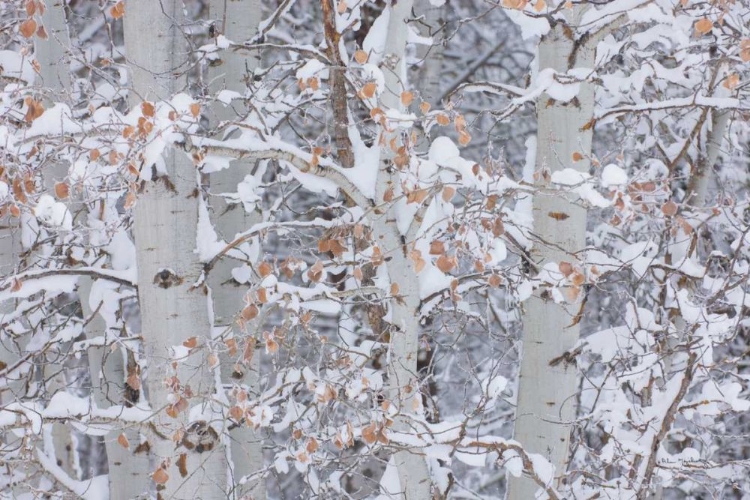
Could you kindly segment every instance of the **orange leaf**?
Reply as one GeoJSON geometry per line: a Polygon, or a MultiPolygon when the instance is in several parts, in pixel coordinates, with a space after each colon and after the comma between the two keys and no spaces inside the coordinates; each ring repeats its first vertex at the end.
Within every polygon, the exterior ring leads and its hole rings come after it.
{"type": "Polygon", "coordinates": [[[125,13],[125,6],[123,1],[119,1],[118,3],[113,6],[110,10],[111,15],[115,19],[119,19],[123,17],[125,13]]]}
{"type": "Polygon", "coordinates": [[[584,157],[580,152],[574,152],[572,155],[572,160],[575,162],[581,161],[584,157]]]}
{"type": "Polygon", "coordinates": [[[35,0],[27,0],[25,4],[25,7],[28,18],[34,15],[36,11],[36,4],[35,0]]]}
{"type": "Polygon", "coordinates": [[[436,118],[437,123],[442,126],[447,126],[450,122],[450,118],[444,113],[439,113],[436,118]]]}
{"type": "Polygon", "coordinates": [[[471,135],[465,131],[462,130],[459,134],[459,138],[458,140],[460,145],[465,146],[469,144],[471,140],[471,135]]]}
{"type": "Polygon", "coordinates": [[[677,205],[674,201],[670,200],[664,204],[661,208],[661,210],[665,216],[669,217],[673,216],[677,213],[678,209],[677,205]]]}
{"type": "Polygon", "coordinates": [[[494,274],[493,273],[488,280],[489,285],[493,288],[495,288],[499,287],[502,282],[502,281],[499,275],[494,274]]]}
{"type": "Polygon", "coordinates": [[[441,272],[446,273],[450,271],[455,267],[456,267],[456,263],[455,258],[452,258],[445,255],[441,255],[436,261],[436,265],[441,272]]]}
{"type": "Polygon", "coordinates": [[[431,106],[428,102],[424,101],[421,103],[420,104],[420,111],[424,114],[428,113],[431,107],[431,106]]]}
{"type": "Polygon", "coordinates": [[[187,339],[187,340],[183,342],[183,346],[189,349],[191,349],[195,348],[198,344],[198,342],[197,337],[194,336],[187,339]]]}
{"type": "Polygon", "coordinates": [[[570,276],[573,272],[573,267],[571,263],[565,261],[561,261],[559,264],[559,269],[562,274],[566,277],[570,276]]]}
{"type": "Polygon", "coordinates": [[[750,39],[746,39],[741,41],[740,46],[741,51],[740,52],[740,56],[743,62],[747,62],[750,61],[750,39]]]}
{"type": "Polygon", "coordinates": [[[155,113],[155,109],[153,104],[147,101],[144,101],[141,105],[141,109],[144,116],[149,117],[153,117],[155,113]]]}
{"type": "Polygon", "coordinates": [[[404,106],[408,106],[413,102],[414,96],[413,92],[409,91],[406,91],[401,93],[401,102],[404,106]]]}
{"type": "Polygon", "coordinates": [[[258,316],[259,312],[258,307],[253,304],[244,307],[241,313],[242,320],[249,321],[253,319],[258,316]]]}
{"type": "Polygon", "coordinates": [[[361,50],[357,50],[354,54],[354,58],[357,63],[362,64],[366,63],[368,59],[368,55],[365,51],[361,50]]]}
{"type": "Polygon", "coordinates": [[[445,253],[445,246],[443,241],[438,240],[434,240],[432,243],[431,241],[429,253],[432,255],[441,255],[445,253]]]}
{"type": "Polygon", "coordinates": [[[454,196],[456,192],[455,188],[448,186],[446,186],[443,190],[442,194],[442,198],[445,203],[450,202],[454,196]]]}
{"type": "Polygon", "coordinates": [[[695,23],[694,26],[696,33],[703,35],[710,32],[713,27],[713,22],[707,18],[703,18],[695,23]]]}
{"type": "Polygon", "coordinates": [[[29,18],[20,25],[19,30],[22,35],[26,38],[31,38],[34,34],[37,28],[37,23],[33,18],[29,18]]]}
{"type": "Polygon", "coordinates": [[[154,482],[158,484],[164,484],[168,481],[169,477],[168,473],[161,467],[155,471],[152,477],[153,477],[154,482]]]}
{"type": "Polygon", "coordinates": [[[120,444],[123,448],[128,449],[129,449],[129,441],[124,433],[122,433],[118,436],[117,440],[118,444],[120,444]]]}
{"type": "Polygon", "coordinates": [[[366,97],[369,98],[373,97],[377,89],[376,83],[372,82],[368,82],[363,86],[362,90],[362,94],[366,97]]]}
{"type": "Polygon", "coordinates": [[[272,273],[273,269],[272,265],[267,262],[263,261],[258,267],[258,272],[262,279],[266,277],[272,273]]]}
{"type": "Polygon", "coordinates": [[[214,368],[219,365],[219,360],[217,356],[213,353],[210,353],[207,358],[208,363],[210,368],[214,368]]]}
{"type": "Polygon", "coordinates": [[[66,182],[60,182],[55,184],[54,188],[57,199],[64,199],[68,198],[69,194],[69,188],[66,182]]]}
{"type": "Polygon", "coordinates": [[[200,114],[201,110],[201,106],[200,103],[194,103],[190,105],[190,111],[192,116],[197,118],[200,114]]]}

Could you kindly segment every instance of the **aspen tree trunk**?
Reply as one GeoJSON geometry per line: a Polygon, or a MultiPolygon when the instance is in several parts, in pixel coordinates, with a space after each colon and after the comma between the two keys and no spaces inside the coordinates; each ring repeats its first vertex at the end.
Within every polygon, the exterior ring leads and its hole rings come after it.
{"type": "MultiPolygon", "coordinates": [[[[34,36],[35,56],[40,68],[37,85],[44,88],[50,104],[68,99],[71,86],[71,76],[69,60],[67,54],[70,49],[70,39],[63,0],[54,0],[47,3],[46,8],[40,16],[41,23],[47,34],[47,39],[34,36]]],[[[75,444],[69,427],[63,423],[53,423],[51,432],[53,449],[47,452],[52,453],[60,466],[70,477],[76,479],[76,455],[75,444]]],[[[44,363],[41,374],[50,397],[59,391],[65,391],[68,384],[64,367],[56,363],[44,363]]],[[[55,183],[64,181],[68,175],[68,162],[57,162],[48,166],[42,174],[45,191],[54,192],[55,183]]],[[[57,350],[61,352],[52,356],[64,357],[63,352],[70,348],[69,342],[57,346],[57,350]]]]}
{"type": "Polygon", "coordinates": [[[418,58],[423,61],[419,74],[421,98],[429,103],[434,108],[441,104],[437,100],[441,97],[440,76],[443,70],[444,52],[444,47],[442,43],[443,33],[440,29],[445,22],[447,4],[437,7],[431,4],[430,0],[417,0],[417,14],[423,17],[422,23],[428,26],[422,36],[434,38],[431,46],[420,45],[418,49],[418,58]]]}
{"type": "MultiPolygon", "coordinates": [[[[151,178],[146,184],[135,206],[133,227],[138,265],[139,300],[142,320],[142,331],[148,363],[147,388],[150,405],[154,413],[150,450],[155,461],[151,469],[163,468],[155,477],[157,492],[164,499],[210,499],[226,498],[227,469],[224,449],[217,437],[223,432],[222,423],[214,420],[213,415],[220,415],[219,408],[212,407],[212,398],[216,388],[215,378],[208,364],[206,346],[211,333],[206,294],[203,287],[191,288],[201,275],[202,267],[195,253],[199,202],[196,169],[183,153],[171,150],[164,158],[168,179],[154,177],[151,165],[144,165],[142,173],[151,178]],[[180,346],[190,337],[196,337],[197,345],[186,358],[175,364],[171,352],[173,346],[180,346]],[[172,418],[164,409],[183,398],[191,407],[172,418]]],[[[180,23],[184,20],[183,2],[176,0],[130,0],[124,18],[125,47],[131,70],[131,105],[136,106],[143,99],[152,100],[167,99],[176,92],[185,90],[188,53],[180,23]]]]}
{"type": "MultiPolygon", "coordinates": [[[[5,405],[22,398],[25,391],[25,378],[29,367],[19,370],[10,369],[20,360],[15,344],[4,328],[0,328],[0,405],[5,405]]],[[[21,250],[21,232],[18,219],[7,213],[0,218],[0,276],[6,278],[13,275],[18,261],[18,256],[21,250]]],[[[14,300],[0,301],[0,326],[6,321],[6,315],[12,314],[15,308],[14,300]]]]}
{"type": "MultiPolygon", "coordinates": [[[[252,214],[247,214],[242,204],[228,204],[222,193],[237,193],[237,188],[247,175],[252,175],[254,163],[238,160],[230,168],[210,174],[210,187],[213,224],[220,236],[226,241],[232,241],[235,235],[262,220],[259,209],[252,214]]],[[[242,478],[260,472],[263,467],[262,437],[250,425],[241,425],[230,431],[230,462],[232,482],[231,498],[242,498],[248,496],[255,500],[262,500],[266,496],[264,479],[253,478],[244,484],[238,484],[242,478]]],[[[247,285],[238,284],[232,277],[231,270],[239,264],[227,256],[211,270],[208,281],[212,293],[215,329],[222,334],[232,332],[235,339],[245,335],[234,320],[244,305],[243,297],[247,285]]],[[[257,32],[261,17],[261,0],[210,0],[210,20],[216,23],[217,31],[233,41],[241,42],[252,38],[257,32]]],[[[226,51],[222,53],[222,64],[210,67],[211,94],[227,89],[244,95],[259,63],[258,52],[247,53],[226,51]]],[[[225,357],[221,358],[221,372],[222,382],[244,384],[249,388],[251,398],[259,393],[260,357],[254,355],[249,365],[243,367],[242,378],[237,380],[234,368],[235,360],[225,357]]],[[[217,103],[213,108],[211,118],[215,125],[222,121],[240,121],[248,109],[237,101],[227,107],[217,103]]],[[[255,342],[260,336],[258,322],[249,322],[247,342],[255,342]]],[[[246,244],[236,251],[240,251],[250,245],[246,244]]]]}
{"type": "MultiPolygon", "coordinates": [[[[108,331],[106,323],[96,311],[100,304],[94,304],[90,302],[92,279],[88,277],[80,277],[78,289],[84,318],[90,319],[85,331],[88,339],[102,337],[107,341],[104,346],[90,347],[87,352],[89,369],[91,380],[91,398],[98,408],[106,408],[112,405],[120,405],[125,403],[125,387],[126,373],[123,347],[112,343],[118,332],[108,331]],[[110,348],[115,345],[115,349],[110,348]]],[[[108,468],[109,500],[130,500],[148,492],[150,471],[148,452],[139,447],[141,440],[141,434],[137,426],[109,433],[104,439],[108,468]],[[127,448],[117,441],[122,433],[130,444],[127,448]]]]}
{"type": "MultiPolygon", "coordinates": [[[[580,330],[577,316],[582,306],[583,292],[571,302],[557,304],[551,299],[542,298],[542,291],[538,290],[523,306],[523,355],[520,370],[514,439],[520,442],[527,452],[541,454],[555,466],[556,478],[565,474],[572,420],[576,411],[577,371],[574,363],[550,363],[575,346],[580,330]]],[[[569,167],[588,174],[593,130],[582,128],[593,118],[594,86],[582,82],[577,99],[565,104],[553,102],[547,94],[542,94],[537,101],[537,120],[536,173],[548,168],[551,173],[569,167]],[[573,160],[574,152],[584,157],[578,161],[573,160]]],[[[576,265],[582,265],[575,253],[585,248],[587,210],[575,203],[577,196],[558,193],[546,194],[540,191],[533,198],[533,248],[530,255],[539,268],[564,261],[576,265]],[[552,213],[566,213],[569,217],[563,220],[551,216],[552,213]]],[[[594,48],[582,43],[577,51],[573,41],[564,34],[567,29],[561,22],[539,41],[538,70],[550,68],[563,73],[575,67],[594,68],[594,48]]],[[[527,477],[515,478],[509,477],[508,500],[527,500],[535,498],[538,485],[527,477]]],[[[575,23],[576,16],[581,14],[581,6],[571,12],[575,23]]],[[[544,188],[544,177],[539,175],[538,187],[544,188]]]]}
{"type": "MultiPolygon", "coordinates": [[[[409,433],[412,429],[408,415],[415,414],[421,402],[417,369],[417,359],[420,333],[419,312],[420,299],[418,278],[408,257],[409,251],[408,246],[403,244],[396,220],[396,208],[393,204],[386,214],[374,215],[373,228],[377,243],[383,246],[383,253],[392,257],[387,265],[391,281],[400,285],[399,295],[404,301],[391,300],[391,319],[387,390],[388,397],[391,403],[397,405],[400,415],[395,424],[396,430],[409,433]]],[[[385,108],[403,111],[400,97],[406,80],[405,55],[407,31],[406,20],[410,17],[413,4],[413,0],[400,0],[389,5],[390,13],[384,59],[392,61],[393,65],[384,69],[385,87],[381,100],[385,108]]],[[[394,454],[394,463],[397,468],[401,491],[405,500],[419,500],[431,498],[431,481],[425,457],[417,450],[404,450],[394,454]]],[[[399,187],[397,169],[391,169],[393,154],[388,145],[395,134],[384,130],[381,145],[381,158],[376,189],[376,200],[378,204],[384,203],[384,194],[390,186],[399,187]]]]}
{"type": "Polygon", "coordinates": [[[35,37],[35,57],[40,66],[40,80],[39,85],[51,90],[56,97],[68,92],[71,87],[71,76],[69,60],[66,54],[70,49],[71,45],[68,27],[65,14],[64,0],[51,0],[46,3],[46,8],[41,17],[42,24],[47,32],[47,39],[45,40],[35,37]]]}

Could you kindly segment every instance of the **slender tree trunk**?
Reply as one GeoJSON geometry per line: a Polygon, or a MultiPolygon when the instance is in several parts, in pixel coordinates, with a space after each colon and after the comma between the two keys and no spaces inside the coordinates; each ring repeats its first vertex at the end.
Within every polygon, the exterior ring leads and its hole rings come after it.
{"type": "MultiPolygon", "coordinates": [[[[35,55],[40,70],[37,85],[44,88],[50,104],[68,99],[72,81],[67,53],[70,49],[70,39],[63,0],[54,0],[47,3],[47,7],[39,17],[47,35],[46,40],[38,36],[34,37],[35,55]]],[[[52,446],[48,453],[54,454],[58,464],[71,478],[77,479],[76,450],[71,428],[61,423],[54,423],[51,430],[52,446]]],[[[67,371],[61,364],[44,362],[41,375],[50,398],[58,391],[65,391],[68,384],[65,376],[67,371]]],[[[64,181],[68,175],[68,162],[54,162],[41,173],[46,192],[54,192],[55,183],[64,181]]],[[[52,356],[64,360],[66,351],[70,348],[70,342],[56,346],[56,352],[52,356]]]]}
{"type": "MultiPolygon", "coordinates": [[[[213,417],[222,413],[213,398],[216,388],[215,377],[206,358],[211,334],[206,292],[203,287],[192,288],[203,270],[195,252],[199,206],[197,172],[191,161],[182,152],[170,151],[164,160],[168,178],[157,177],[151,165],[144,165],[142,173],[150,177],[135,207],[133,228],[138,266],[139,299],[146,356],[149,361],[146,386],[151,407],[154,412],[150,449],[155,460],[154,469],[163,468],[155,477],[157,492],[164,499],[210,499],[226,498],[227,468],[224,447],[218,438],[223,432],[223,423],[213,417]],[[198,344],[186,359],[173,363],[172,347],[180,346],[194,336],[198,344]],[[187,401],[189,408],[183,411],[174,406],[180,401],[187,401]]],[[[184,18],[182,1],[175,0],[130,0],[124,17],[125,45],[132,72],[130,104],[136,105],[143,99],[167,99],[177,91],[184,90],[188,57],[184,34],[180,25],[184,18]]]]}
{"type": "Polygon", "coordinates": [[[47,35],[47,39],[42,39],[36,35],[35,40],[35,56],[40,68],[39,74],[40,80],[38,84],[52,91],[58,99],[61,94],[70,90],[71,86],[71,77],[69,60],[66,54],[70,49],[71,45],[63,0],[53,0],[47,2],[45,12],[40,16],[47,35]]]}
{"type": "MultiPolygon", "coordinates": [[[[402,241],[402,236],[396,222],[395,203],[387,213],[376,217],[373,223],[375,240],[384,246],[383,253],[392,256],[387,268],[392,282],[397,282],[400,287],[399,295],[403,300],[391,300],[391,320],[387,389],[388,399],[399,408],[400,416],[395,423],[395,430],[409,433],[412,429],[408,415],[414,413],[420,402],[417,362],[420,329],[419,318],[419,281],[409,258],[409,249],[402,241]]],[[[401,0],[389,5],[390,13],[384,58],[393,62],[392,66],[384,68],[385,86],[381,99],[385,108],[402,111],[401,97],[406,79],[405,56],[407,30],[406,21],[410,16],[413,4],[413,0],[401,0]]],[[[431,481],[425,457],[416,450],[404,450],[396,453],[394,457],[403,498],[407,500],[431,499],[431,481]]],[[[381,160],[376,189],[376,202],[383,203],[385,193],[390,185],[398,186],[398,170],[392,168],[392,152],[388,145],[396,133],[384,131],[381,143],[381,160]]]]}
{"type": "Polygon", "coordinates": [[[444,35],[441,28],[445,22],[447,4],[437,7],[431,4],[430,0],[418,0],[416,5],[417,15],[423,15],[422,25],[427,25],[422,36],[434,38],[432,45],[420,45],[418,49],[418,56],[423,62],[419,72],[420,90],[421,98],[435,107],[441,104],[438,100],[441,96],[440,77],[443,71],[444,47],[442,40],[444,35]]]}
{"type": "MultiPolygon", "coordinates": [[[[261,221],[260,209],[249,215],[242,204],[228,204],[222,193],[237,193],[239,184],[253,172],[253,163],[237,160],[230,168],[210,174],[210,201],[214,226],[225,241],[232,241],[236,234],[261,221]]],[[[262,437],[250,425],[241,425],[230,431],[230,448],[232,483],[231,498],[242,498],[246,496],[258,500],[265,498],[265,481],[255,477],[244,484],[239,484],[240,479],[257,473],[263,469],[262,437]]],[[[238,313],[244,305],[243,298],[247,285],[237,283],[232,277],[231,270],[239,264],[228,256],[217,263],[210,273],[208,282],[212,292],[215,330],[226,336],[230,331],[236,340],[243,335],[235,320],[238,313]]],[[[261,0],[242,0],[236,1],[210,0],[210,15],[219,32],[231,40],[239,42],[250,39],[256,34],[261,18],[261,0]]],[[[213,84],[212,93],[227,89],[244,95],[259,63],[257,52],[248,53],[225,51],[222,55],[222,64],[211,68],[210,80],[213,84]]],[[[234,370],[235,360],[226,357],[221,360],[222,370],[222,383],[244,384],[252,397],[259,393],[260,357],[254,355],[249,365],[244,367],[240,380],[234,370]]],[[[218,104],[211,110],[215,125],[224,120],[240,121],[248,109],[236,101],[228,107],[218,104]]],[[[255,342],[259,335],[260,324],[252,322],[248,325],[249,335],[246,342],[255,342]]],[[[236,251],[247,249],[248,243],[236,251]]]]}
{"type": "MultiPolygon", "coordinates": [[[[106,323],[97,311],[101,304],[90,304],[91,290],[93,280],[87,277],[81,277],[78,290],[84,316],[89,322],[85,330],[88,340],[103,336],[106,345],[90,347],[87,352],[91,384],[91,397],[98,408],[106,408],[112,405],[121,405],[125,403],[125,391],[126,369],[124,347],[117,345],[114,340],[118,333],[114,331],[107,331],[106,323]]],[[[147,450],[139,446],[142,440],[140,430],[136,427],[109,433],[104,439],[107,460],[110,500],[130,500],[149,491],[149,463],[147,450]],[[125,436],[128,446],[118,441],[121,434],[125,436]]]]}
{"type": "MultiPolygon", "coordinates": [[[[579,337],[579,314],[584,293],[559,305],[539,290],[524,304],[523,354],[520,371],[516,414],[515,437],[528,452],[542,455],[554,465],[557,478],[565,473],[572,420],[576,410],[577,373],[575,363],[552,362],[574,347],[579,337]]],[[[583,128],[593,117],[594,85],[582,83],[576,100],[564,104],[553,101],[544,93],[537,101],[538,130],[536,152],[537,174],[548,168],[551,173],[569,167],[588,174],[593,130],[583,128]]],[[[551,263],[556,270],[561,261],[581,266],[575,253],[585,248],[586,209],[575,204],[572,195],[538,193],[533,200],[533,247],[531,256],[539,268],[551,263]],[[552,217],[557,213],[567,214],[568,218],[552,217]]],[[[575,67],[594,68],[594,49],[583,43],[579,48],[565,35],[566,27],[559,23],[540,41],[538,57],[539,71],[550,68],[562,73],[575,67]]],[[[509,477],[508,500],[532,500],[539,486],[527,477],[515,478],[509,477]]],[[[540,189],[545,187],[545,176],[537,175],[540,189]]],[[[573,10],[573,16],[580,11],[580,7],[573,10]]]]}

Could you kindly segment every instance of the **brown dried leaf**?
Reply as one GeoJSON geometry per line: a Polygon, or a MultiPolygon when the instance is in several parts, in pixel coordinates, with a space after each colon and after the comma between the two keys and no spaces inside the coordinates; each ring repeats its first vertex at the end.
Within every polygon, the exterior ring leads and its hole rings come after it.
{"type": "Polygon", "coordinates": [[[373,82],[367,82],[362,88],[362,94],[367,98],[371,98],[374,96],[377,89],[377,85],[373,82]]]}
{"type": "Polygon", "coordinates": [[[144,101],[141,105],[142,114],[147,117],[153,117],[155,113],[155,108],[152,102],[144,101]]]}
{"type": "Polygon", "coordinates": [[[189,338],[183,342],[183,346],[189,349],[191,349],[195,348],[198,344],[198,340],[196,336],[194,336],[189,338]]]}
{"type": "Polygon", "coordinates": [[[357,50],[354,54],[354,58],[357,63],[362,64],[366,63],[368,59],[368,55],[365,51],[361,50],[357,50]]]}
{"type": "Polygon", "coordinates": [[[119,19],[123,17],[125,13],[125,6],[123,1],[121,0],[110,9],[110,13],[114,19],[119,19]]]}
{"type": "Polygon", "coordinates": [[[160,467],[154,473],[152,477],[155,483],[158,484],[164,484],[168,481],[169,477],[167,473],[164,469],[160,467]]]}
{"type": "Polygon", "coordinates": [[[670,200],[664,204],[661,208],[662,213],[666,216],[669,217],[676,215],[678,208],[677,204],[672,200],[670,200]]]}
{"type": "Polygon", "coordinates": [[[497,288],[501,285],[502,281],[502,280],[499,275],[494,274],[489,277],[488,281],[489,285],[493,288],[497,288]]]}
{"type": "Polygon", "coordinates": [[[375,443],[378,439],[377,433],[378,434],[376,426],[373,422],[367,426],[362,429],[362,436],[364,440],[367,444],[371,444],[375,443]]]}
{"type": "Polygon", "coordinates": [[[176,462],[177,468],[182,478],[187,477],[188,473],[187,466],[187,454],[183,453],[182,452],[176,462]]]}
{"type": "Polygon", "coordinates": [[[31,38],[36,31],[37,27],[37,23],[33,18],[29,18],[19,25],[19,30],[22,36],[26,38],[31,38]]]}
{"type": "Polygon", "coordinates": [[[439,240],[435,240],[431,242],[430,247],[429,253],[432,255],[441,255],[445,253],[445,245],[443,241],[439,240]]]}
{"type": "Polygon", "coordinates": [[[453,198],[456,192],[456,189],[452,187],[448,186],[445,186],[442,192],[442,198],[445,203],[450,202],[453,198]]]}
{"type": "Polygon", "coordinates": [[[450,272],[452,269],[456,267],[456,261],[455,257],[449,257],[446,255],[442,255],[436,260],[436,265],[441,272],[446,273],[450,272]]]}
{"type": "Polygon", "coordinates": [[[55,194],[58,199],[67,199],[69,195],[69,187],[67,183],[63,182],[57,182],[54,187],[55,194]]]}
{"type": "Polygon", "coordinates": [[[265,261],[263,261],[258,267],[258,272],[262,279],[270,275],[273,271],[273,266],[269,263],[265,261]]]}
{"type": "Polygon", "coordinates": [[[697,34],[702,35],[709,33],[713,27],[713,23],[709,18],[704,18],[699,20],[694,24],[694,28],[697,34]]]}
{"type": "Polygon", "coordinates": [[[248,304],[241,312],[241,318],[246,321],[250,321],[259,315],[259,310],[257,306],[253,304],[248,304]]]}
{"type": "Polygon", "coordinates": [[[573,267],[571,263],[565,261],[561,261],[559,264],[559,269],[562,274],[567,278],[569,276],[573,273],[573,267]]]}
{"type": "Polygon", "coordinates": [[[322,277],[324,267],[322,262],[319,259],[308,271],[307,275],[310,280],[315,282],[319,282],[322,277]]]}
{"type": "Polygon", "coordinates": [[[318,450],[319,446],[317,440],[313,437],[311,437],[308,441],[306,445],[306,448],[307,452],[311,454],[318,450]]]}
{"type": "Polygon", "coordinates": [[[122,433],[118,436],[117,440],[118,444],[120,444],[123,448],[128,449],[129,449],[129,441],[124,433],[122,433]]]}

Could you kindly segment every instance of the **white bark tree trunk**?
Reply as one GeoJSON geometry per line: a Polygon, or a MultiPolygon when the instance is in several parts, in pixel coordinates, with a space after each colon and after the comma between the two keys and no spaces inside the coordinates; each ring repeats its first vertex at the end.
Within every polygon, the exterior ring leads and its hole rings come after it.
{"type": "MultiPolygon", "coordinates": [[[[402,237],[396,221],[395,203],[386,214],[374,216],[373,227],[376,240],[383,247],[383,253],[392,257],[388,264],[388,271],[392,282],[398,283],[403,301],[391,300],[390,305],[391,314],[390,345],[388,364],[387,394],[391,403],[396,405],[401,416],[396,420],[395,429],[404,432],[412,430],[408,415],[416,413],[415,408],[421,405],[417,367],[420,328],[418,311],[420,303],[419,281],[409,258],[409,248],[401,242],[402,237]]],[[[384,57],[393,62],[393,66],[384,70],[385,88],[381,100],[385,108],[403,111],[401,97],[406,79],[405,56],[407,30],[406,20],[410,17],[413,5],[413,0],[399,0],[388,7],[390,13],[384,57]]],[[[398,473],[402,498],[409,500],[428,499],[432,497],[430,476],[425,457],[417,450],[406,450],[395,453],[394,460],[398,473]]],[[[381,143],[381,158],[376,190],[376,202],[389,206],[383,200],[390,181],[396,186],[400,185],[397,178],[398,170],[391,168],[393,155],[388,145],[395,134],[384,131],[385,139],[381,143]]]]}
{"type": "Polygon", "coordinates": [[[60,97],[62,93],[68,92],[71,87],[71,76],[69,60],[67,54],[71,46],[69,33],[63,0],[52,0],[47,2],[45,11],[40,17],[48,37],[45,41],[37,36],[34,38],[35,44],[35,57],[40,66],[39,79],[38,84],[52,91],[53,95],[60,97]]]}
{"type": "MultiPolygon", "coordinates": [[[[202,287],[191,289],[201,274],[202,267],[195,253],[199,202],[197,172],[191,161],[182,152],[172,151],[164,158],[169,182],[162,178],[153,179],[146,184],[135,208],[133,228],[138,266],[139,298],[146,355],[149,362],[146,385],[150,404],[154,413],[150,449],[155,461],[153,470],[161,466],[169,476],[166,484],[156,486],[158,494],[165,499],[226,499],[227,469],[224,447],[216,437],[223,433],[222,423],[212,416],[220,414],[218,405],[213,399],[216,387],[215,378],[207,360],[207,344],[211,335],[206,293],[202,287]],[[198,345],[189,356],[174,367],[170,351],[173,346],[180,346],[190,337],[197,337],[198,345]],[[180,398],[187,399],[190,408],[171,418],[164,409],[180,398]],[[175,374],[180,386],[168,386],[165,381],[175,374]]],[[[183,2],[176,0],[130,0],[124,18],[125,47],[131,70],[131,104],[136,105],[143,99],[168,99],[174,92],[184,90],[188,56],[180,23],[184,20],[183,2]]]]}
{"type": "MultiPolygon", "coordinates": [[[[126,374],[123,347],[118,346],[113,350],[111,340],[119,334],[111,331],[107,332],[107,324],[96,311],[100,304],[90,304],[91,289],[93,280],[87,276],[79,278],[78,292],[85,320],[91,318],[85,330],[88,339],[103,337],[108,340],[105,346],[90,347],[87,352],[89,369],[91,380],[91,397],[98,408],[107,408],[112,405],[122,405],[125,401],[125,386],[126,374]]],[[[131,427],[109,433],[104,439],[108,468],[109,500],[130,500],[149,491],[149,461],[148,452],[139,446],[142,437],[138,427],[131,427]],[[117,441],[121,433],[124,434],[129,444],[127,448],[117,441]]]]}
{"type": "MultiPolygon", "coordinates": [[[[576,410],[577,373],[575,364],[564,362],[550,363],[573,348],[579,337],[579,314],[583,292],[574,300],[557,305],[551,298],[543,298],[543,290],[539,290],[523,305],[523,354],[520,371],[514,438],[530,453],[541,454],[555,466],[556,477],[565,474],[571,426],[576,410]]],[[[545,168],[552,172],[569,167],[588,174],[593,130],[582,130],[593,116],[594,86],[583,82],[576,100],[566,104],[554,102],[544,93],[537,101],[537,123],[536,170],[539,174],[545,168]],[[574,152],[584,158],[574,162],[574,152]]],[[[576,253],[585,247],[587,209],[574,203],[577,196],[537,193],[533,200],[533,248],[530,255],[538,267],[563,261],[580,266],[576,253]],[[552,217],[558,213],[568,214],[568,218],[552,217]]],[[[540,41],[538,56],[539,70],[550,68],[563,73],[574,67],[594,68],[594,48],[583,44],[577,50],[574,42],[565,35],[564,26],[560,23],[540,41]]],[[[532,500],[539,486],[527,477],[515,478],[509,477],[508,500],[532,500]]],[[[539,175],[539,187],[544,187],[544,177],[539,175]]],[[[580,7],[573,10],[574,19],[580,7]]]]}
{"type": "MultiPolygon", "coordinates": [[[[254,163],[239,160],[233,163],[230,168],[210,174],[210,202],[212,209],[212,221],[220,236],[226,241],[232,241],[236,234],[261,221],[259,211],[249,215],[241,204],[228,204],[221,193],[237,193],[239,184],[252,172],[254,163]]],[[[240,478],[258,473],[263,467],[262,437],[250,425],[241,425],[229,432],[232,482],[231,498],[241,498],[248,496],[256,500],[263,500],[266,496],[264,480],[255,478],[239,485],[240,478]]],[[[236,339],[243,335],[235,320],[238,313],[244,305],[243,298],[247,285],[242,285],[233,280],[231,270],[239,264],[227,256],[217,263],[210,272],[208,282],[212,291],[214,323],[217,332],[232,332],[236,339]]],[[[211,21],[215,23],[218,31],[229,39],[239,42],[252,38],[257,32],[262,13],[260,0],[211,0],[209,5],[211,21]]],[[[211,93],[215,93],[225,89],[245,94],[248,81],[252,82],[253,70],[259,65],[258,52],[247,53],[226,51],[222,53],[222,64],[211,68],[209,78],[212,83],[211,93]]],[[[249,390],[250,398],[258,393],[260,357],[254,356],[249,365],[244,367],[243,379],[233,378],[235,360],[226,357],[221,360],[222,382],[244,384],[249,390]]],[[[213,125],[225,120],[240,120],[248,110],[238,102],[226,107],[219,103],[211,109],[213,125]]],[[[257,329],[261,326],[252,321],[248,326],[250,337],[248,341],[254,342],[259,336],[257,329]]]]}
{"type": "MultiPolygon", "coordinates": [[[[38,87],[43,87],[50,104],[69,98],[69,93],[72,81],[69,60],[67,54],[70,49],[70,39],[63,0],[54,0],[47,3],[46,10],[38,17],[47,34],[47,39],[34,36],[35,57],[39,65],[39,77],[36,83],[38,87]]],[[[61,423],[54,423],[51,430],[52,448],[47,453],[53,453],[62,470],[75,480],[77,469],[75,443],[69,427],[61,423]]],[[[64,367],[56,363],[44,363],[41,376],[44,380],[50,398],[56,391],[65,391],[68,384],[64,367]]],[[[42,174],[45,191],[54,192],[55,183],[64,181],[68,174],[68,164],[64,162],[56,162],[49,165],[42,174]]],[[[63,358],[62,352],[67,350],[71,344],[65,343],[56,347],[60,352],[59,358],[63,358]]],[[[39,255],[43,259],[45,255],[39,255]]]]}

